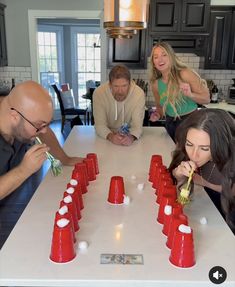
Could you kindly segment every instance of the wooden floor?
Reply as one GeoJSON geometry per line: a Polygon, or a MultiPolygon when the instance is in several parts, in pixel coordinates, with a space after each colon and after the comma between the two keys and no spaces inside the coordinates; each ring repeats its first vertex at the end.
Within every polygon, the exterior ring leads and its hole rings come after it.
{"type": "MultiPolygon", "coordinates": [[[[19,189],[15,191],[10,195],[2,200],[0,200],[0,250],[8,237],[21,215],[34,193],[43,178],[48,170],[50,162],[46,161],[42,168],[34,175],[23,184],[19,189]]],[[[61,145],[63,145],[70,131],[70,126],[69,121],[65,126],[63,134],[61,132],[61,125],[60,121],[54,121],[50,126],[55,133],[61,145]]]]}

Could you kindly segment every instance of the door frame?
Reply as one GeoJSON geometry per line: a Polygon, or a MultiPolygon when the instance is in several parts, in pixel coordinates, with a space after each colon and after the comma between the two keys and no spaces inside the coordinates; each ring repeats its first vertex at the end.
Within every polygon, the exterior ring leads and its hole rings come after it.
{"type": "Polygon", "coordinates": [[[76,10],[78,11],[70,10],[28,10],[28,16],[29,36],[30,54],[32,74],[32,80],[39,82],[38,56],[37,45],[37,19],[44,18],[60,18],[83,19],[100,19],[100,24],[101,44],[102,42],[101,51],[101,80],[102,82],[106,81],[106,55],[107,45],[105,29],[103,27],[103,12],[100,10],[76,10]]]}

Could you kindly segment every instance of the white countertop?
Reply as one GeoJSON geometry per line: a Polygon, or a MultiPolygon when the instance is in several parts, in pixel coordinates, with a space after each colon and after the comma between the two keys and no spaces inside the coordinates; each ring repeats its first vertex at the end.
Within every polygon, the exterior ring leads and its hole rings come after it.
{"type": "Polygon", "coordinates": [[[235,262],[235,238],[206,194],[200,188],[196,188],[194,199],[190,205],[185,208],[185,212],[188,216],[190,225],[193,229],[196,261],[196,265],[188,269],[177,268],[169,263],[170,252],[165,246],[166,238],[162,233],[162,226],[156,222],[158,207],[155,202],[156,197],[148,179],[148,173],[151,154],[162,154],[165,165],[169,164],[174,144],[166,133],[164,128],[144,127],[144,136],[129,147],[116,146],[107,141],[95,136],[94,127],[80,126],[73,129],[71,134],[65,144],[65,148],[70,154],[84,156],[90,152],[96,152],[98,156],[100,172],[96,180],[89,183],[88,192],[83,197],[85,207],[82,211],[82,218],[79,223],[80,229],[76,236],[78,241],[85,240],[90,244],[86,253],[78,252],[74,260],[66,264],[55,264],[49,260],[54,216],[72,171],[72,167],[65,167],[62,176],[54,177],[49,173],[39,187],[0,252],[0,286],[43,286],[116,287],[123,286],[127,287],[180,286],[213,286],[209,283],[208,272],[214,266],[220,265],[227,270],[227,283],[220,286],[235,286],[235,274],[234,270],[235,262]],[[114,175],[119,175],[124,177],[126,193],[132,199],[129,206],[114,206],[107,203],[107,199],[110,179],[114,175]],[[100,257],[101,253],[142,254],[144,259],[144,265],[108,265],[100,264],[100,257]],[[137,190],[137,184],[145,182],[145,188],[142,192],[137,190]],[[205,216],[208,221],[208,225],[201,225],[198,220],[205,216]],[[131,179],[132,174],[136,176],[136,180],[131,179]]]}
{"type": "Polygon", "coordinates": [[[222,102],[218,103],[211,103],[207,105],[204,105],[208,108],[214,108],[223,109],[223,110],[231,112],[235,114],[235,105],[233,104],[229,104],[225,102],[222,102]]]}

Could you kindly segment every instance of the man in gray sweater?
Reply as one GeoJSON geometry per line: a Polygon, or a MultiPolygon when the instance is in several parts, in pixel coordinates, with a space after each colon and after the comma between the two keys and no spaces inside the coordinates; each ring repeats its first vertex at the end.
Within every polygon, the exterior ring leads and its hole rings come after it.
{"type": "Polygon", "coordinates": [[[96,133],[101,137],[117,145],[123,145],[128,146],[132,144],[134,140],[139,139],[142,133],[142,129],[145,110],[145,95],[143,90],[135,84],[135,82],[131,80],[130,72],[126,66],[122,65],[117,65],[110,70],[109,77],[109,81],[103,84],[96,89],[93,95],[93,109],[96,133]],[[129,127],[129,132],[123,133],[119,131],[124,124],[129,127]]]}

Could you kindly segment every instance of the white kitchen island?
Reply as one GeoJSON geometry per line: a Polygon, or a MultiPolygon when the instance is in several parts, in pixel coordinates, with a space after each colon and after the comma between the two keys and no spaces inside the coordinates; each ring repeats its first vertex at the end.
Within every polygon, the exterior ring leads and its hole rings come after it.
{"type": "Polygon", "coordinates": [[[87,251],[82,252],[78,250],[75,259],[69,263],[63,264],[56,264],[49,260],[54,219],[55,214],[72,171],[72,167],[65,167],[62,176],[53,177],[49,172],[40,185],[0,252],[0,286],[42,286],[117,287],[121,286],[130,287],[138,286],[145,287],[162,286],[186,287],[195,286],[213,286],[208,277],[208,273],[211,268],[218,265],[224,267],[227,272],[227,281],[220,286],[235,286],[235,238],[210,200],[205,192],[197,187],[192,203],[184,209],[188,216],[190,225],[193,229],[196,261],[196,265],[188,269],[177,268],[170,264],[169,259],[170,251],[165,247],[166,238],[162,233],[162,226],[156,222],[158,207],[155,202],[156,197],[148,179],[148,173],[150,161],[152,154],[162,154],[165,165],[169,164],[174,145],[164,128],[145,127],[142,138],[129,147],[116,146],[96,136],[93,126],[81,126],[73,129],[65,145],[65,149],[69,154],[84,156],[90,152],[95,152],[98,156],[100,172],[96,180],[89,183],[88,192],[83,197],[85,207],[82,211],[82,218],[80,222],[80,231],[76,234],[78,242],[85,239],[89,245],[87,251]],[[110,179],[114,175],[124,176],[126,194],[132,199],[129,205],[114,206],[107,203],[107,199],[110,179]],[[143,254],[144,265],[113,265],[100,264],[100,257],[102,253],[125,254],[143,254]],[[146,183],[143,192],[137,189],[138,183],[146,183]],[[205,225],[201,225],[200,220],[204,216],[209,222],[205,225]]]}

